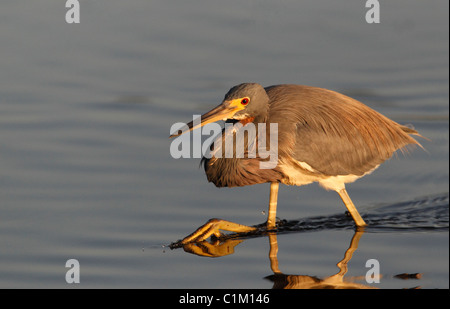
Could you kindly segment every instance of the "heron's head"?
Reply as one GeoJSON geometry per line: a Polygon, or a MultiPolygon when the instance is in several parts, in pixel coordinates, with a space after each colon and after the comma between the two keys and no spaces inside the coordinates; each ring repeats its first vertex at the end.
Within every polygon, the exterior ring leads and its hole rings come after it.
{"type": "Polygon", "coordinates": [[[185,131],[171,135],[170,137],[178,136],[184,133],[213,122],[221,120],[237,120],[246,123],[255,121],[255,119],[264,119],[267,115],[269,98],[264,88],[260,84],[254,83],[244,83],[239,85],[232,87],[225,96],[221,104],[201,116],[201,122],[197,125],[194,126],[193,122],[188,123],[185,131]]]}

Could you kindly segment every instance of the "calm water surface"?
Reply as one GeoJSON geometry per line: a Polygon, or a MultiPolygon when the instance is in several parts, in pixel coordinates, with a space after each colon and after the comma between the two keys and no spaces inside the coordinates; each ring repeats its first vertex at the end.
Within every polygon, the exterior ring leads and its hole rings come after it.
{"type": "Polygon", "coordinates": [[[0,3],[0,288],[73,288],[65,282],[67,259],[78,259],[81,269],[79,287],[142,288],[251,288],[308,287],[308,281],[329,285],[335,274],[354,284],[380,288],[449,288],[448,204],[449,168],[448,0],[382,2],[380,25],[366,24],[364,1],[191,1],[98,1],[81,3],[81,24],[65,24],[65,4],[47,0],[37,2],[11,1],[0,3]],[[174,122],[189,122],[193,116],[218,104],[232,85],[251,81],[263,84],[296,83],[328,88],[350,95],[402,124],[412,124],[427,140],[421,139],[424,148],[393,157],[370,176],[348,186],[348,192],[370,226],[362,233],[355,233],[337,193],[325,191],[314,184],[302,188],[280,186],[278,214],[283,223],[277,236],[261,232],[238,239],[226,238],[217,246],[209,245],[171,250],[168,246],[214,216],[249,225],[264,223],[268,202],[269,184],[222,190],[207,182],[198,159],[173,159],[170,155],[169,129],[174,122]],[[365,279],[369,259],[377,259],[380,267],[380,283],[368,284],[365,279]],[[399,279],[397,274],[418,274],[415,278],[399,279]],[[215,258],[200,256],[191,252],[220,256],[215,258]]]}

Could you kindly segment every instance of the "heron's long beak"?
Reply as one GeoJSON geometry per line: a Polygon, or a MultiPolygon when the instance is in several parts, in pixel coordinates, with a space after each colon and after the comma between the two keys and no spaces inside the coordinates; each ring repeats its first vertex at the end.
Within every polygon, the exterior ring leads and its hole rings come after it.
{"type": "Polygon", "coordinates": [[[201,122],[196,121],[196,125],[194,125],[194,121],[191,121],[183,131],[179,130],[178,132],[171,135],[170,138],[178,136],[203,126],[207,124],[221,120],[226,120],[232,118],[235,113],[245,108],[239,104],[240,100],[236,99],[237,100],[225,101],[216,107],[201,116],[201,122]]]}

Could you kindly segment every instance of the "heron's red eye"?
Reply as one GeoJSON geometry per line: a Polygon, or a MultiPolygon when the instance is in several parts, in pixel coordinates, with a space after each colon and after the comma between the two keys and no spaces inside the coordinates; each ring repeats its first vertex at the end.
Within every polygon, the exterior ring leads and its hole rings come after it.
{"type": "Polygon", "coordinates": [[[243,98],[241,101],[241,105],[245,105],[244,106],[248,104],[249,103],[249,99],[247,98],[243,98]]]}

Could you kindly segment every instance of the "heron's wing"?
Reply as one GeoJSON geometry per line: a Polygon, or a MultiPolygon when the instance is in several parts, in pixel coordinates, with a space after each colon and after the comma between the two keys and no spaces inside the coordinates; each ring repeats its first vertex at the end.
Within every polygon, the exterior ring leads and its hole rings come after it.
{"type": "Polygon", "coordinates": [[[281,85],[265,88],[271,100],[269,122],[278,122],[278,148],[280,158],[291,159],[308,164],[316,172],[325,175],[362,175],[392,156],[393,152],[409,144],[419,144],[406,133],[414,133],[408,128],[401,126],[361,103],[351,98],[333,91],[312,87],[296,85],[281,85]]]}

